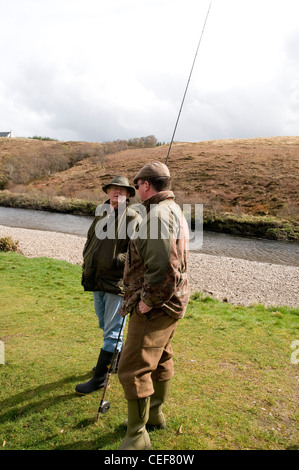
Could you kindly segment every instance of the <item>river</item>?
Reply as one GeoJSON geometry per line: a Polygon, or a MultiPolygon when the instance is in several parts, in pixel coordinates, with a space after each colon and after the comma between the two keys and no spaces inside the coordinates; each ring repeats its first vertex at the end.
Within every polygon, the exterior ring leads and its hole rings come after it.
{"type": "MultiPolygon", "coordinates": [[[[203,238],[199,233],[195,233],[193,239],[190,243],[190,250],[202,253],[220,256],[225,256],[253,261],[292,266],[299,267],[299,244],[290,242],[241,237],[225,234],[203,231],[203,238]]],[[[0,225],[48,231],[52,231],[72,234],[85,237],[93,217],[87,216],[80,216],[43,211],[0,207],[0,225]]]]}

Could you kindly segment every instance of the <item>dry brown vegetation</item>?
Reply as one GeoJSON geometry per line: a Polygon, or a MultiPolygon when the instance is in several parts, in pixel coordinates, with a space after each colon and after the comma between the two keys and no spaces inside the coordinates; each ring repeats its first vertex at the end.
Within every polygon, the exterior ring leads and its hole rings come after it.
{"type": "MultiPolygon", "coordinates": [[[[168,163],[172,176],[174,190],[180,203],[203,203],[205,208],[219,212],[231,212],[235,214],[271,215],[295,220],[299,219],[299,137],[277,137],[269,138],[217,140],[194,143],[175,143],[172,147],[168,163]]],[[[105,196],[101,189],[102,185],[110,180],[115,174],[126,174],[131,181],[140,167],[150,161],[165,161],[168,149],[167,145],[151,148],[119,150],[115,144],[114,148],[109,150],[117,153],[110,153],[103,149],[104,144],[83,142],[53,142],[30,139],[0,139],[0,167],[2,171],[2,180],[6,178],[6,187],[13,192],[38,191],[46,195],[60,195],[85,199],[101,200],[105,196]]]]}

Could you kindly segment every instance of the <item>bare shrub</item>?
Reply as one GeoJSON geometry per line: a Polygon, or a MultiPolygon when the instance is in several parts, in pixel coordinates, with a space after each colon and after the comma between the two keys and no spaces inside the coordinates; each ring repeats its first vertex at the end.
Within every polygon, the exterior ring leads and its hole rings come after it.
{"type": "MultiPolygon", "coordinates": [[[[99,195],[97,190],[91,190],[85,189],[76,192],[76,198],[89,201],[95,201],[99,200],[99,195]]],[[[103,195],[100,197],[103,198],[103,195]]]]}
{"type": "Polygon", "coordinates": [[[19,245],[19,241],[15,241],[10,237],[4,237],[0,238],[0,251],[7,252],[17,252],[21,253],[21,252],[18,245],[19,245]]]}
{"type": "Polygon", "coordinates": [[[299,221],[299,205],[292,202],[288,202],[278,213],[277,216],[283,218],[297,220],[299,221]]]}
{"type": "Polygon", "coordinates": [[[115,140],[117,141],[109,142],[105,142],[103,145],[104,153],[106,154],[110,154],[119,152],[127,149],[127,142],[124,140],[115,140]]]}
{"type": "Polygon", "coordinates": [[[149,135],[149,136],[137,138],[132,138],[128,140],[128,146],[132,148],[148,148],[155,147],[157,144],[157,140],[154,135],[149,135]]]}
{"type": "Polygon", "coordinates": [[[57,195],[60,196],[62,196],[68,198],[74,197],[74,196],[76,192],[76,185],[73,183],[70,183],[66,184],[57,191],[57,195]]]}

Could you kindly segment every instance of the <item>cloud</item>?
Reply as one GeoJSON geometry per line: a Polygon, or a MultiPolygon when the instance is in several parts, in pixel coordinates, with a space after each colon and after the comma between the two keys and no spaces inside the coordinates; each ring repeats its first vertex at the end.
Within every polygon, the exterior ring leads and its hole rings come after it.
{"type": "MultiPolygon", "coordinates": [[[[46,135],[63,140],[81,140],[100,141],[143,136],[153,134],[161,141],[170,141],[209,2],[171,0],[109,0],[63,1],[11,0],[10,8],[1,11],[0,26],[0,38],[2,46],[0,88],[0,125],[3,130],[13,129],[18,136],[46,135]]],[[[299,63],[298,50],[299,28],[297,22],[299,7],[297,0],[268,0],[258,1],[214,0],[185,101],[175,140],[194,141],[221,138],[248,137],[298,134],[299,116],[299,63]]]]}

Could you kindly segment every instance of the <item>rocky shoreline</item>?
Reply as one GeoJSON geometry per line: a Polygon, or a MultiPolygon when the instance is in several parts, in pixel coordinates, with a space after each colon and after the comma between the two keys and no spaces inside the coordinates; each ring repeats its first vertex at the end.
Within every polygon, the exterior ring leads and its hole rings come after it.
{"type": "MultiPolygon", "coordinates": [[[[209,255],[196,252],[190,252],[189,263],[190,267],[189,274],[191,292],[199,291],[221,300],[234,304],[246,306],[258,303],[268,306],[282,306],[299,307],[299,271],[298,267],[255,262],[230,257],[209,255]]],[[[19,248],[26,257],[48,257],[67,261],[73,264],[82,264],[82,252],[85,242],[85,237],[55,232],[0,226],[0,237],[10,236],[15,241],[19,240],[19,248]]]]}

